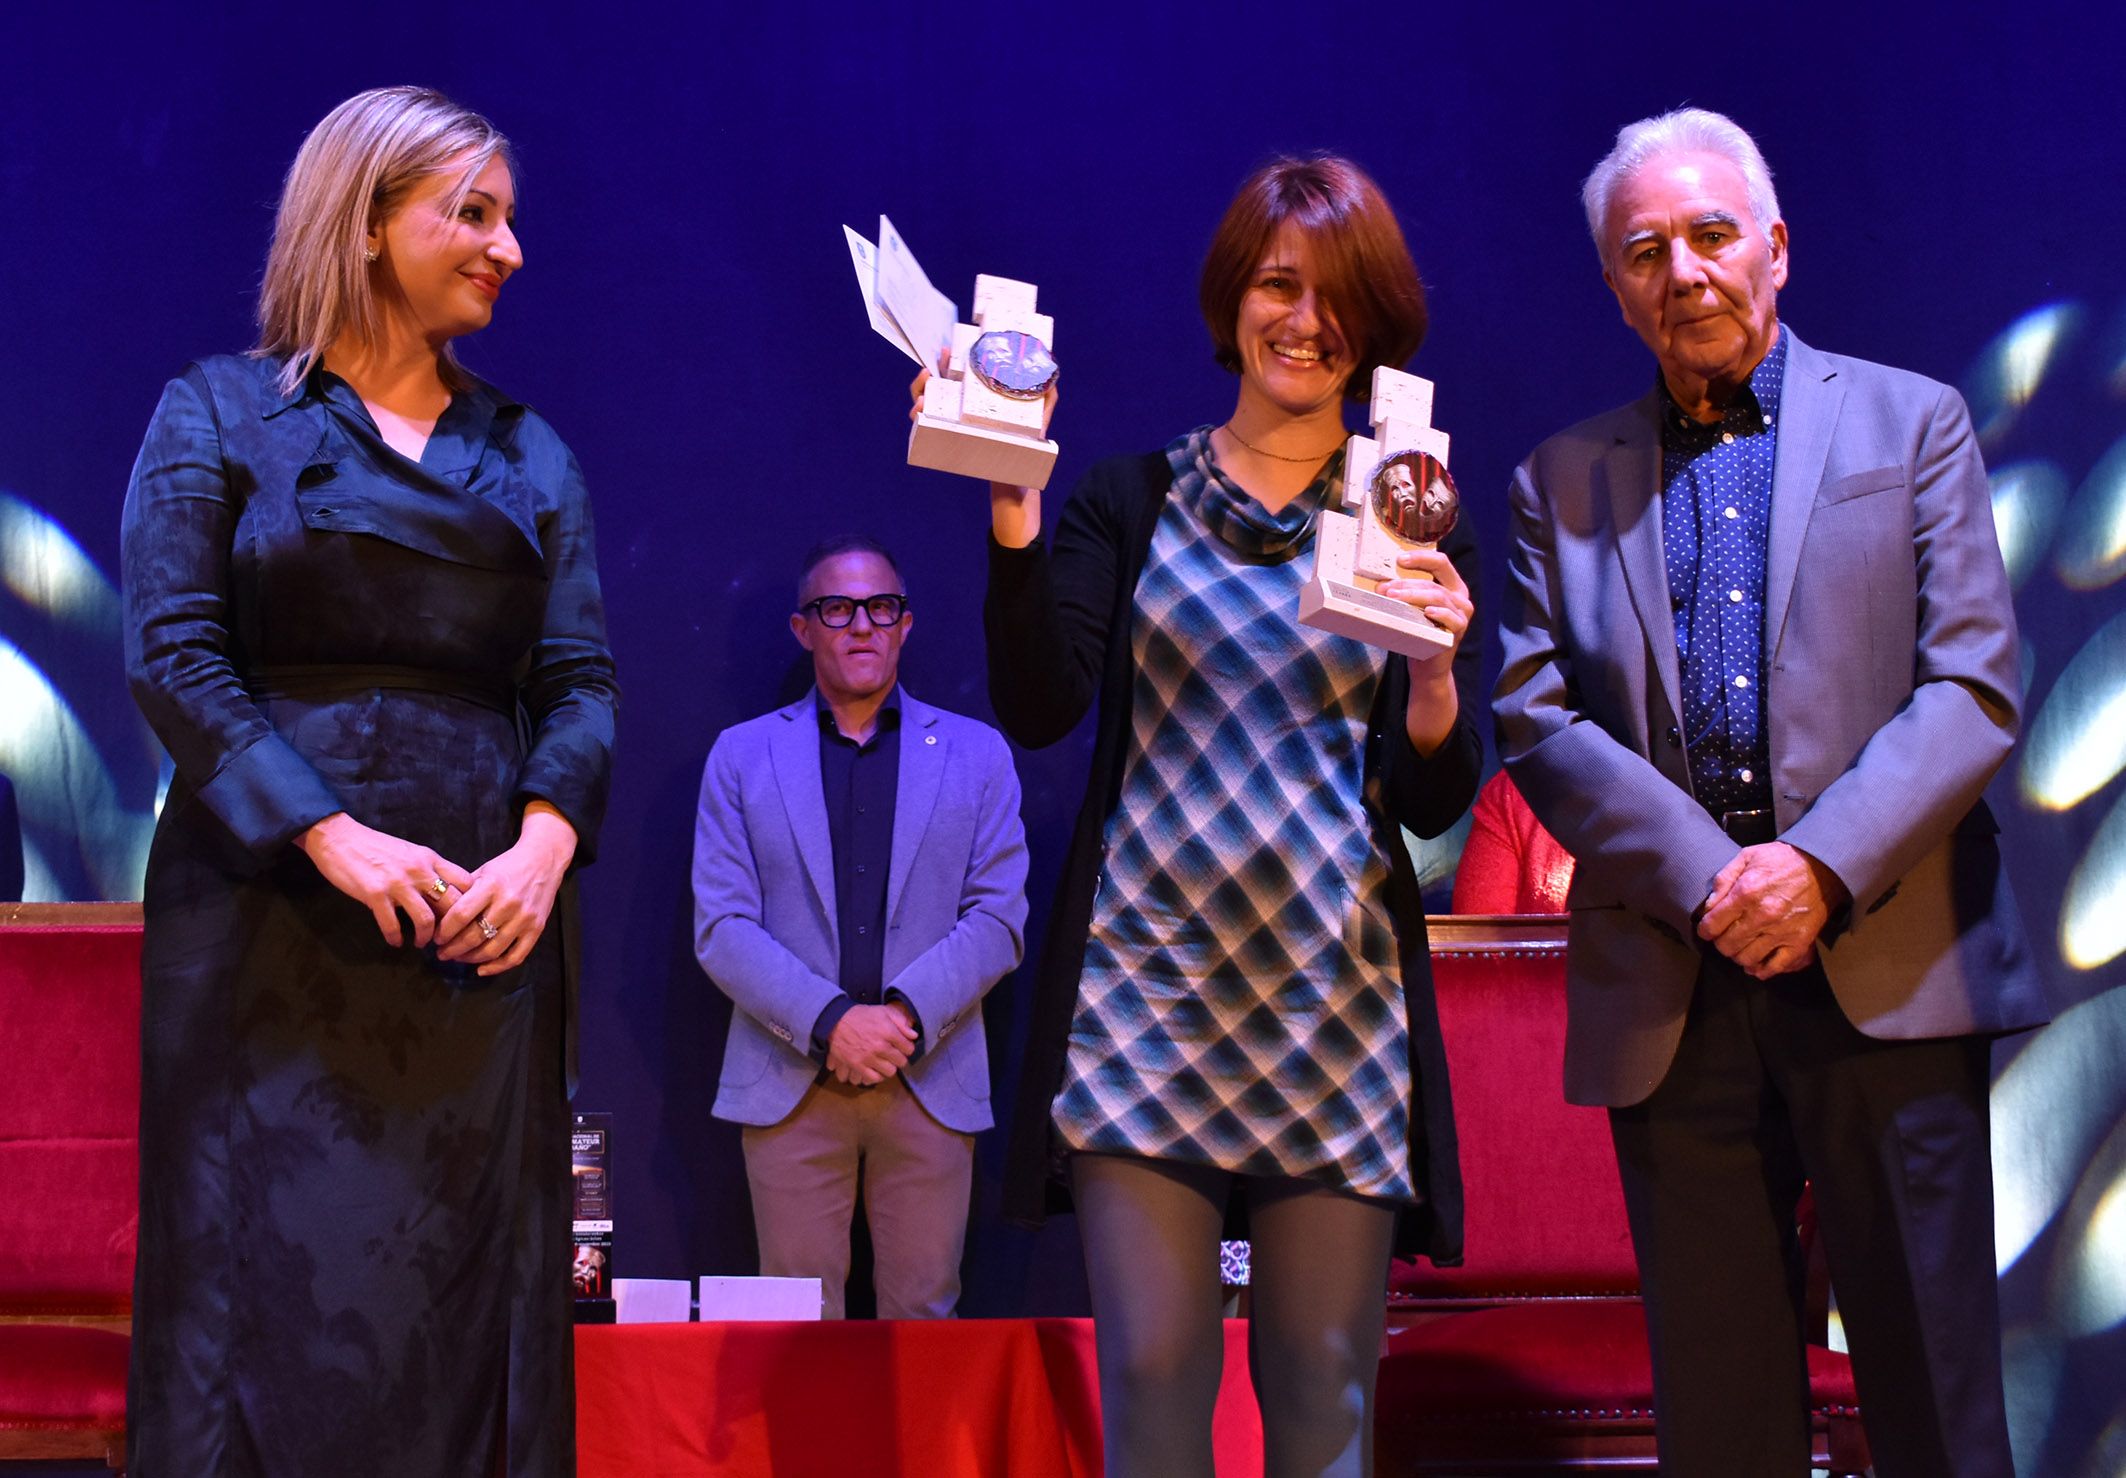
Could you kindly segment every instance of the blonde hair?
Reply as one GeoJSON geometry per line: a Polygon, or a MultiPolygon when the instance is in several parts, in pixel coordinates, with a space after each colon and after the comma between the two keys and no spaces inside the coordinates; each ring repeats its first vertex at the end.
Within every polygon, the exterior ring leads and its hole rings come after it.
{"type": "MultiPolygon", "coordinates": [[[[368,90],[341,103],[312,129],[286,175],[257,307],[261,336],[255,355],[286,358],[278,380],[283,393],[293,391],[334,340],[347,333],[373,339],[382,323],[365,254],[368,229],[391,216],[418,184],[453,167],[463,170],[449,209],[453,215],[473,180],[497,154],[515,171],[514,157],[506,138],[484,118],[428,88],[400,86],[368,90]]],[[[469,379],[446,344],[440,368],[447,383],[460,385],[469,379]]]]}

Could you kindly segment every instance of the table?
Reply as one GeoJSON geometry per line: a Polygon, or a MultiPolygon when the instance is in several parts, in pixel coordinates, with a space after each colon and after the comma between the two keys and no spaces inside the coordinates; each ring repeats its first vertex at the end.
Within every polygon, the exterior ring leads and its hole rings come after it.
{"type": "MultiPolygon", "coordinates": [[[[698,1475],[878,1475],[882,1478],[989,1478],[1094,1478],[1100,1471],[1099,1397],[1090,1320],[1045,1318],[991,1320],[783,1322],[583,1326],[576,1331],[579,1478],[694,1478],[698,1475]]],[[[1245,1321],[1229,1320],[1214,1435],[1220,1478],[1257,1478],[1263,1471],[1261,1430],[1247,1367],[1245,1321]]]]}

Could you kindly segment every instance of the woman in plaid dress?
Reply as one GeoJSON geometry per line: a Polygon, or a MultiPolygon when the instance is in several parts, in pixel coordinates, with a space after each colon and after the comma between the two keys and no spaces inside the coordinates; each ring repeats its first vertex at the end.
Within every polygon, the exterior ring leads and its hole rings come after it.
{"type": "Polygon", "coordinates": [[[1062,739],[1098,700],[1094,769],[1050,922],[1014,1139],[1008,1209],[1032,1220],[1070,1194],[1079,1212],[1097,1329],[1109,1474],[1208,1475],[1221,1350],[1217,1241],[1244,1226],[1254,1245],[1250,1353],[1271,1474],[1360,1474],[1370,1469],[1371,1401],[1393,1247],[1459,1259],[1460,1195],[1445,1067],[1427,964],[1422,907],[1401,830],[1440,834],[1467,808],[1480,776],[1478,643],[1467,642],[1476,551],[1465,529],[1439,550],[1409,553],[1383,593],[1415,604],[1455,639],[1431,657],[1403,659],[1296,622],[1320,509],[1340,505],[1345,401],[1367,395],[1374,367],[1407,361],[1427,325],[1423,291],[1393,214],[1375,184],[1347,160],[1319,156],[1274,161],[1246,181],[1216,231],[1200,294],[1218,359],[1240,381],[1232,415],[1151,453],[1097,464],[1065,503],[1052,541],[1042,541],[1040,493],[995,486],[987,624],[992,702],[1006,733],[1032,747],[1062,739]]]}

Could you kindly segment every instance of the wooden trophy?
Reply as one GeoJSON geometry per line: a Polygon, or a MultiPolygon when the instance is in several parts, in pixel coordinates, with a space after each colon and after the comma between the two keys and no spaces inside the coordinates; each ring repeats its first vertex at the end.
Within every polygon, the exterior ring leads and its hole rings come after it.
{"type": "Polygon", "coordinates": [[[1406,550],[1436,547],[1458,520],[1459,498],[1446,469],[1449,436],[1431,425],[1433,383],[1384,366],[1375,371],[1371,407],[1372,437],[1354,433],[1347,445],[1344,470],[1344,505],[1353,512],[1323,509],[1316,538],[1314,569],[1300,596],[1300,622],[1407,655],[1429,655],[1454,639],[1407,602],[1376,593],[1389,579],[1425,577],[1397,567],[1395,558],[1406,550]]]}
{"type": "Polygon", "coordinates": [[[922,410],[912,427],[907,456],[908,464],[1038,490],[1046,485],[1059,447],[1043,435],[1045,393],[1056,377],[1052,318],[1035,311],[1036,286],[1006,278],[977,275],[972,322],[953,325],[949,366],[941,373],[934,372],[925,385],[922,410]]]}

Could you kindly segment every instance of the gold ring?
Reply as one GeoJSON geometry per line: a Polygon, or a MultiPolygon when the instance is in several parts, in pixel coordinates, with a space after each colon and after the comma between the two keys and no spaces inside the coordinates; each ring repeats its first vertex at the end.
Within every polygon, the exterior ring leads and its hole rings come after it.
{"type": "Polygon", "coordinates": [[[490,941],[496,938],[500,932],[499,928],[487,920],[484,915],[477,918],[477,924],[484,937],[490,941]]]}
{"type": "Polygon", "coordinates": [[[448,892],[448,886],[440,876],[433,877],[428,889],[436,898],[440,899],[446,897],[448,892]]]}

